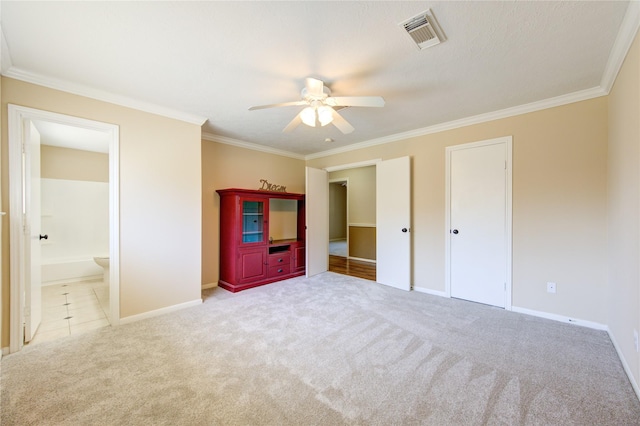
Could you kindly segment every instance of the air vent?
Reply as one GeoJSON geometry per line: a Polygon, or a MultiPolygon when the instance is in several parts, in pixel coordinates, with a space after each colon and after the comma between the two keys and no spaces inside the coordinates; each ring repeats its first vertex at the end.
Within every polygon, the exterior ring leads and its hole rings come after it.
{"type": "Polygon", "coordinates": [[[430,9],[399,24],[402,26],[407,33],[416,44],[418,48],[422,50],[434,46],[444,41],[443,33],[430,9]]]}

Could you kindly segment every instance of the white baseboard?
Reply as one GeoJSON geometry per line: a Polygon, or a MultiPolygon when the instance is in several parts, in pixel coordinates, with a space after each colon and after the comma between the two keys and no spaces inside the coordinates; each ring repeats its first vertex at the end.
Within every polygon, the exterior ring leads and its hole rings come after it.
{"type": "Polygon", "coordinates": [[[447,297],[447,296],[446,292],[442,291],[435,290],[422,287],[414,287],[413,290],[417,292],[429,294],[442,297],[447,297]]]}
{"type": "Polygon", "coordinates": [[[621,349],[616,340],[610,329],[607,326],[607,331],[610,338],[621,362],[624,370],[627,375],[630,382],[638,400],[640,400],[640,388],[634,376],[633,375],[632,371],[622,353],[621,349]]]}
{"type": "Polygon", "coordinates": [[[218,287],[218,282],[212,282],[214,283],[202,284],[201,288],[202,290],[207,289],[218,287]]]}
{"type": "Polygon", "coordinates": [[[200,305],[202,303],[202,299],[197,299],[192,301],[170,306],[163,308],[134,315],[126,317],[120,319],[119,324],[121,325],[130,323],[145,319],[154,317],[168,313],[183,309],[200,305]]]}
{"type": "Polygon", "coordinates": [[[514,306],[511,307],[513,312],[521,313],[534,316],[562,322],[586,327],[598,330],[607,331],[608,329],[607,325],[585,320],[573,318],[555,314],[523,308],[514,306]]]}

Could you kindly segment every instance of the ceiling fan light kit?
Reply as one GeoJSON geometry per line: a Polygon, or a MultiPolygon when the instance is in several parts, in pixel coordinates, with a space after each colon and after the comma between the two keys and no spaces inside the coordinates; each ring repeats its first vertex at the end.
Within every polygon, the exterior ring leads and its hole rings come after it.
{"type": "Polygon", "coordinates": [[[324,126],[332,122],[342,133],[347,134],[353,132],[353,126],[344,119],[336,110],[337,109],[354,106],[361,107],[383,107],[385,103],[384,98],[377,96],[347,97],[331,97],[331,90],[320,80],[312,78],[307,78],[305,86],[301,92],[302,100],[282,103],[250,107],[249,110],[254,110],[277,107],[292,106],[307,106],[284,128],[283,132],[289,132],[293,130],[301,123],[311,127],[324,126]]]}
{"type": "Polygon", "coordinates": [[[333,121],[333,115],[332,113],[333,109],[328,106],[322,105],[320,106],[310,106],[303,109],[300,115],[302,122],[307,125],[311,127],[316,127],[316,123],[320,123],[320,126],[325,126],[333,121]]]}

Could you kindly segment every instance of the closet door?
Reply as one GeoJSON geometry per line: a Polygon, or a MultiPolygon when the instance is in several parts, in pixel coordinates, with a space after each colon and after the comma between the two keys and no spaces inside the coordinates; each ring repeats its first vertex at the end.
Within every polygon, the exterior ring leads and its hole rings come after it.
{"type": "Polygon", "coordinates": [[[447,237],[449,245],[447,275],[451,297],[463,299],[504,308],[510,308],[511,230],[511,166],[511,138],[500,138],[492,140],[456,146],[447,148],[448,164],[448,232],[447,237]]]}

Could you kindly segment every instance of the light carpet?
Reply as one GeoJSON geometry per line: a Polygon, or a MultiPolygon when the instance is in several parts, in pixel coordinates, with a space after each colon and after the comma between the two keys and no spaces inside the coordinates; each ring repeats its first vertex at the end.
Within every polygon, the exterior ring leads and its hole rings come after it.
{"type": "Polygon", "coordinates": [[[486,425],[639,425],[640,406],[606,332],[546,320],[463,301],[392,289],[372,282],[326,272],[310,279],[301,277],[233,294],[217,288],[206,292],[203,305],[154,318],[35,345],[3,358],[1,365],[1,423],[5,425],[486,425]]]}

